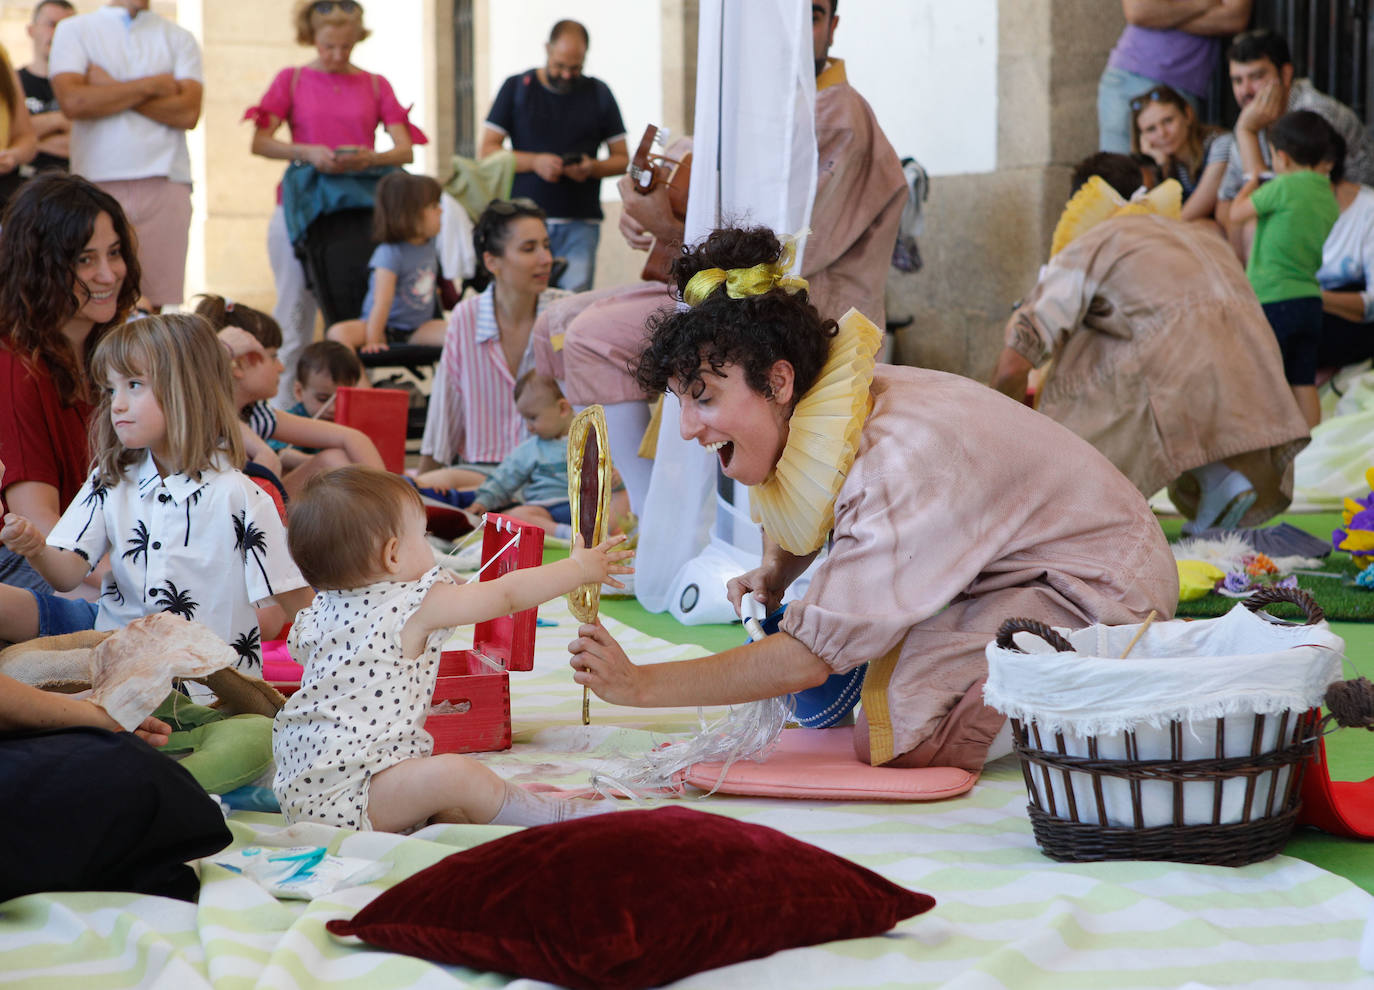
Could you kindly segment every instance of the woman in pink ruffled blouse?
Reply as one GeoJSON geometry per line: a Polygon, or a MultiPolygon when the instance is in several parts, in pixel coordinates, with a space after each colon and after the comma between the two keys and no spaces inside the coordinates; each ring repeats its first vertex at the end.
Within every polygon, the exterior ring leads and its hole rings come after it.
{"type": "MultiPolygon", "coordinates": [[[[244,115],[255,123],[252,152],[267,158],[308,163],[320,172],[333,174],[389,165],[401,166],[413,161],[412,145],[427,143],[426,136],[409,122],[407,109],[400,104],[386,79],[356,67],[350,60],[353,47],[368,36],[362,5],[352,0],[297,0],[293,18],[298,43],[315,47],[319,56],[304,66],[283,68],[258,104],[244,115]],[[395,144],[390,151],[376,152],[373,139],[380,124],[395,144]],[[289,126],[290,141],[283,141],[276,136],[284,122],[289,126]]],[[[283,408],[289,407],[296,359],[313,334],[316,305],[305,284],[304,272],[290,244],[279,188],[277,206],[269,225],[268,250],[278,296],[273,315],[282,328],[284,339],[279,355],[284,367],[278,399],[283,408]]]]}

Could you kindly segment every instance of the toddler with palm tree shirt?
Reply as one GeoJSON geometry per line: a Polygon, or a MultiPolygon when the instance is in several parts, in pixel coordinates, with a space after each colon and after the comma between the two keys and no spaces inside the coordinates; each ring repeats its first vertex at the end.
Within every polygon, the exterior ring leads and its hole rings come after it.
{"type": "Polygon", "coordinates": [[[235,648],[241,672],[261,678],[260,634],[254,604],[272,598],[291,616],[314,597],[288,553],[284,529],[271,500],[239,470],[245,458],[233,406],[228,354],[206,322],[195,315],[171,314],[141,319],[113,329],[99,342],[91,359],[91,374],[102,395],[92,419],[93,472],[46,539],[27,518],[6,514],[0,540],[60,590],[73,590],[107,552],[112,562],[91,620],[95,629],[115,629],[151,612],[166,611],[202,623],[235,648]]]}

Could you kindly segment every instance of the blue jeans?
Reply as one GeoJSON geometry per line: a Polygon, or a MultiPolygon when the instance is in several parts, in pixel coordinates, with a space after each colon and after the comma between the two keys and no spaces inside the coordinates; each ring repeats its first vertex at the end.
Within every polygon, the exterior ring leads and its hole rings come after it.
{"type": "Polygon", "coordinates": [[[600,232],[600,220],[551,220],[548,224],[551,251],[554,257],[566,259],[567,266],[555,283],[555,287],[575,292],[585,291],[591,288],[595,272],[596,256],[600,232]]]}
{"type": "MultiPolygon", "coordinates": [[[[1131,100],[1162,84],[1157,80],[1126,70],[1108,66],[1103,72],[1099,81],[1098,96],[1099,150],[1124,154],[1131,154],[1131,100]]],[[[1196,113],[1200,113],[1199,99],[1195,94],[1173,87],[1190,103],[1196,113]]]]}
{"type": "Polygon", "coordinates": [[[4,547],[0,547],[0,583],[40,593],[53,594],[55,589],[30,565],[26,559],[4,547]]]}
{"type": "Polygon", "coordinates": [[[38,637],[54,636],[93,629],[97,615],[97,606],[90,602],[31,591],[36,599],[39,617],[38,637]]]}

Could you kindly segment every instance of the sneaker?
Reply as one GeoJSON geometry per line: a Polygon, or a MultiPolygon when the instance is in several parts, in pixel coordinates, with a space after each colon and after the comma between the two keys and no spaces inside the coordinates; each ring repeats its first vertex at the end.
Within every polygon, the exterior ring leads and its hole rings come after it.
{"type": "Polygon", "coordinates": [[[1182,531],[1184,536],[1193,537],[1207,530],[1217,528],[1234,529],[1256,500],[1257,496],[1249,479],[1239,471],[1231,470],[1218,485],[1201,490],[1195,518],[1184,525],[1182,531]]]}

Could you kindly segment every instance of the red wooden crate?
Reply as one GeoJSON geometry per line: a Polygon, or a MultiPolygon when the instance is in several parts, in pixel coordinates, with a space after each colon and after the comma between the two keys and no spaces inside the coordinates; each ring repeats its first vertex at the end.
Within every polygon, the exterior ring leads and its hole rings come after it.
{"type": "MultiPolygon", "coordinates": [[[[516,614],[487,620],[476,625],[472,650],[443,651],[433,699],[436,705],[444,701],[468,704],[467,711],[428,716],[425,727],[435,739],[435,753],[506,750],[511,744],[511,717],[508,670],[532,670],[537,607],[516,614]]],[[[480,580],[491,580],[518,568],[540,566],[545,532],[541,528],[494,513],[487,514],[482,553],[483,563],[496,559],[481,572],[480,580]]]]}
{"type": "Polygon", "coordinates": [[[398,389],[339,387],[336,395],[335,422],[358,429],[372,439],[387,470],[398,474],[404,471],[406,431],[409,412],[409,393],[398,389]]]}
{"type": "Polygon", "coordinates": [[[436,681],[433,704],[448,702],[467,705],[467,710],[450,714],[430,714],[426,721],[426,729],[434,739],[436,753],[497,751],[511,748],[511,717],[508,674],[505,670],[492,668],[473,650],[447,651],[442,655],[440,673],[436,681]]]}

